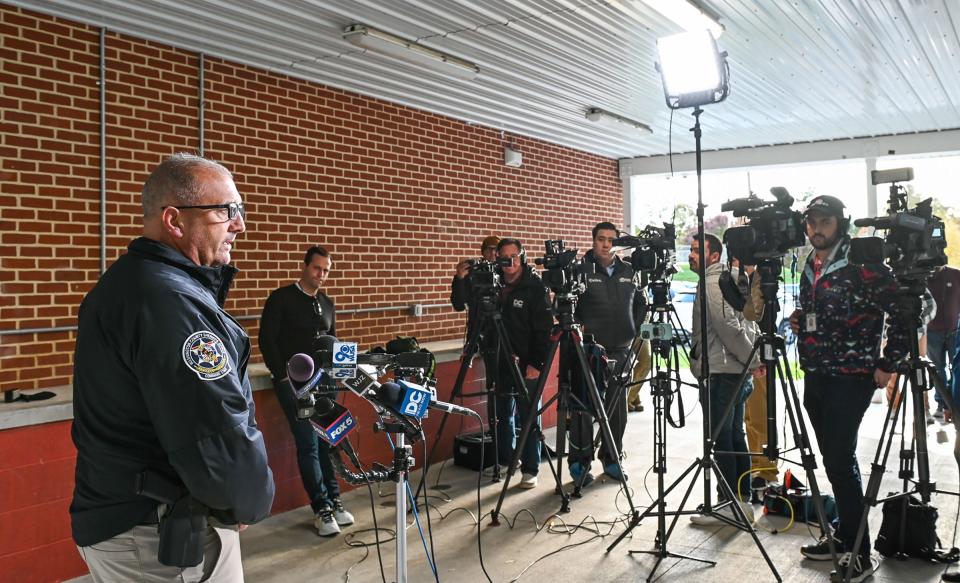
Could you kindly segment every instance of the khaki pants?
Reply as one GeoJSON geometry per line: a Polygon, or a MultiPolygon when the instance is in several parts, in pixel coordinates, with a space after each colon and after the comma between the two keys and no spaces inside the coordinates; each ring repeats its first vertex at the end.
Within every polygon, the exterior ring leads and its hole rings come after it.
{"type": "Polygon", "coordinates": [[[632,372],[631,379],[631,383],[639,383],[630,385],[627,403],[631,406],[636,406],[641,404],[639,393],[642,386],[638,381],[646,379],[650,372],[651,368],[651,351],[649,342],[643,341],[638,337],[633,345],[637,355],[632,372]]]}
{"type": "Polygon", "coordinates": [[[79,552],[89,567],[93,583],[118,583],[135,581],[139,583],[184,582],[243,583],[243,576],[238,530],[208,527],[203,560],[200,565],[184,569],[162,565],[158,560],[159,537],[156,525],[138,525],[132,529],[100,543],[86,547],[78,547],[79,552]]]}
{"type": "MultiPolygon", "coordinates": [[[[754,452],[761,452],[763,447],[767,442],[767,388],[765,376],[753,376],[753,383],[754,390],[747,400],[744,412],[744,417],[749,451],[754,452]]],[[[771,482],[778,480],[777,460],[763,457],[751,456],[751,469],[755,475],[771,482]],[[759,468],[774,468],[758,471],[759,468]]]]}

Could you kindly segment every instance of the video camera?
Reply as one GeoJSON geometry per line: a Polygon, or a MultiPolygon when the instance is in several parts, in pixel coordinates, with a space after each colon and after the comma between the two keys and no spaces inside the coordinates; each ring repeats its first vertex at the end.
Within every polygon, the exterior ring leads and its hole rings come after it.
{"type": "Polygon", "coordinates": [[[483,259],[469,259],[465,262],[469,265],[469,271],[468,280],[475,293],[481,294],[494,292],[499,290],[501,286],[502,267],[507,267],[511,265],[511,259],[504,257],[491,262],[483,259]]]}
{"type": "Polygon", "coordinates": [[[723,241],[730,255],[745,265],[758,265],[762,260],[780,258],[792,248],[802,246],[806,243],[804,223],[801,213],[791,209],[794,199],[784,187],[773,187],[770,192],[775,196],[775,201],[766,201],[753,194],[748,197],[728,201],[721,206],[721,210],[725,212],[732,211],[735,217],[747,217],[747,224],[730,228],[725,231],[723,241]]]}
{"type": "Polygon", "coordinates": [[[906,188],[898,183],[913,180],[913,168],[902,168],[890,170],[871,172],[871,180],[874,185],[891,183],[887,216],[859,219],[853,222],[857,227],[873,227],[887,232],[885,237],[865,237],[853,239],[851,243],[851,259],[856,263],[882,263],[886,261],[897,277],[901,279],[922,278],[931,274],[935,268],[947,264],[945,230],[944,222],[933,214],[931,197],[919,203],[912,209],[908,209],[906,188]]]}
{"type": "Polygon", "coordinates": [[[585,288],[585,272],[582,266],[582,259],[577,259],[578,249],[566,249],[565,240],[545,240],[545,255],[535,260],[535,264],[543,266],[545,270],[542,275],[543,282],[553,291],[557,294],[580,294],[585,288]]]}
{"type": "Polygon", "coordinates": [[[663,228],[655,227],[651,225],[647,226],[637,236],[620,236],[613,240],[613,247],[635,248],[630,257],[630,263],[635,272],[644,273],[650,281],[666,281],[676,273],[676,233],[674,224],[664,223],[663,228]]]}

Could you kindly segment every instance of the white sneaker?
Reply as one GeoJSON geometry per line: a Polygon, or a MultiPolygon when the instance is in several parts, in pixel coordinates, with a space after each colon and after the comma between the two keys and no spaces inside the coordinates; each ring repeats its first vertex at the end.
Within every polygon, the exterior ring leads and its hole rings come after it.
{"type": "Polygon", "coordinates": [[[871,401],[873,403],[878,404],[883,402],[883,391],[876,390],[873,395],[871,401]]]}
{"type": "MultiPolygon", "coordinates": [[[[485,477],[492,477],[494,473],[494,466],[489,466],[483,470],[482,475],[485,477]]],[[[504,469],[501,465],[500,470],[500,474],[503,475],[504,471],[504,469]]]]}
{"type": "Polygon", "coordinates": [[[348,526],[353,524],[355,520],[353,515],[345,509],[339,497],[332,500],[333,508],[333,513],[336,523],[340,526],[348,526]]]}
{"type": "Polygon", "coordinates": [[[315,525],[320,536],[329,537],[335,536],[341,532],[341,530],[334,516],[332,509],[325,508],[316,514],[315,525]]]}
{"type": "Polygon", "coordinates": [[[531,489],[535,488],[538,484],[538,476],[534,474],[523,473],[522,478],[518,485],[519,488],[524,489],[531,489]]]}
{"type": "Polygon", "coordinates": [[[854,564],[850,581],[853,583],[859,583],[870,577],[876,569],[878,564],[872,557],[858,555],[854,558],[853,553],[847,552],[842,555],[839,561],[840,567],[840,572],[833,570],[830,575],[831,581],[841,582],[845,580],[846,573],[852,559],[854,564]]]}

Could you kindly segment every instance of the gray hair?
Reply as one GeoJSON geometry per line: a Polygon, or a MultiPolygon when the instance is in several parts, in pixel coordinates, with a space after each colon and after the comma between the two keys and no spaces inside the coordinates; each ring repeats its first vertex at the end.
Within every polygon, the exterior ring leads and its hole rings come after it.
{"type": "Polygon", "coordinates": [[[141,202],[144,219],[157,215],[165,205],[189,205],[198,204],[203,192],[204,182],[198,178],[206,172],[221,173],[232,178],[232,174],[221,164],[192,153],[180,152],[169,156],[155,168],[146,181],[141,192],[141,202]]]}

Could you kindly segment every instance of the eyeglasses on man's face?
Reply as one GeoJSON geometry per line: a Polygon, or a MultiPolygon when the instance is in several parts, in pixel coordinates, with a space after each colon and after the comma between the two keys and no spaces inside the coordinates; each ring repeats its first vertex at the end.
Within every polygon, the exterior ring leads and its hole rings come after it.
{"type": "Polygon", "coordinates": [[[246,218],[246,211],[243,203],[232,202],[228,203],[211,205],[185,205],[179,206],[173,205],[169,205],[161,208],[166,208],[171,207],[180,210],[190,209],[209,210],[214,210],[218,212],[214,213],[223,221],[232,221],[236,219],[238,215],[245,220],[246,218]]]}

